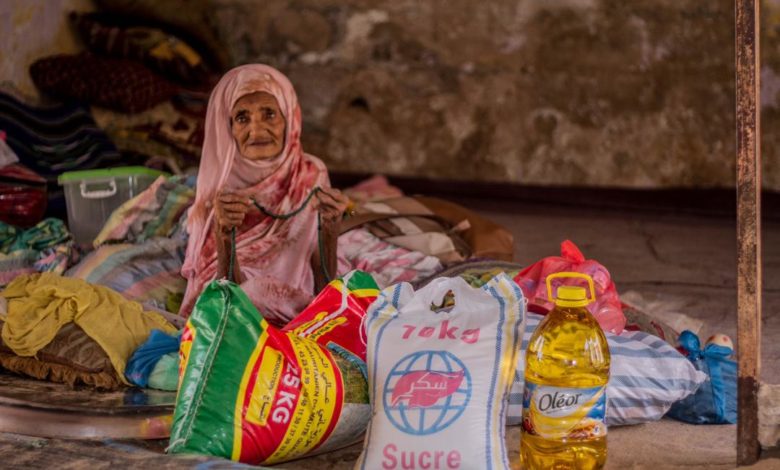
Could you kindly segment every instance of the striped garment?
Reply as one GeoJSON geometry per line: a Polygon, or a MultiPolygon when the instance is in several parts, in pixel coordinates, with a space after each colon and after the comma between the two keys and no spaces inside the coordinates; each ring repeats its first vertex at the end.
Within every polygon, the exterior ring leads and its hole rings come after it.
{"type": "MultiPolygon", "coordinates": [[[[674,403],[694,393],[707,378],[706,374],[699,371],[681,354],[665,341],[655,336],[639,331],[625,331],[619,335],[605,333],[610,348],[611,362],[610,378],[607,387],[607,400],[606,421],[608,426],[636,424],[661,419],[674,403]]],[[[528,314],[515,378],[509,397],[507,424],[520,424],[522,417],[522,403],[524,384],[525,351],[531,336],[543,317],[535,314],[528,314]]]]}
{"type": "Polygon", "coordinates": [[[9,254],[0,254],[0,288],[4,287],[19,275],[28,274],[36,272],[34,265],[38,258],[39,252],[32,250],[20,250],[9,254]]]}
{"type": "Polygon", "coordinates": [[[441,270],[441,263],[438,258],[397,246],[380,239],[364,228],[358,228],[339,235],[337,253],[338,259],[338,273],[340,277],[353,270],[360,270],[371,274],[381,288],[401,282],[413,282],[432,275],[441,270]]]}
{"type": "Polygon", "coordinates": [[[12,89],[0,89],[0,128],[6,132],[6,143],[17,155],[21,163],[52,182],[56,182],[56,177],[62,172],[129,164],[122,157],[103,130],[97,126],[88,108],[82,105],[72,104],[62,104],[46,107],[35,105],[15,94],[12,89]]]}
{"type": "Polygon", "coordinates": [[[140,302],[150,302],[156,307],[165,309],[171,298],[183,294],[187,282],[179,275],[184,255],[185,242],[180,239],[170,239],[158,237],[139,244],[120,243],[103,245],[85,257],[83,261],[66,272],[66,276],[81,279],[90,283],[109,287],[130,299],[140,302]]]}

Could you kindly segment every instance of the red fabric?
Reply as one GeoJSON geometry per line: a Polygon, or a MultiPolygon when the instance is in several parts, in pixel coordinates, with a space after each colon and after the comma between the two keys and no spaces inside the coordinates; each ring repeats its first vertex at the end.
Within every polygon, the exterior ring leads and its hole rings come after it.
{"type": "Polygon", "coordinates": [[[0,221],[16,226],[27,228],[36,224],[44,218],[47,203],[47,193],[45,179],[20,164],[13,164],[0,168],[0,221]]]}
{"type": "Polygon", "coordinates": [[[172,97],[176,92],[176,87],[147,69],[141,64],[131,60],[106,58],[87,53],[75,55],[56,55],[39,59],[30,66],[30,74],[35,84],[43,93],[62,100],[74,100],[102,106],[117,111],[129,113],[140,112],[172,97]]]}

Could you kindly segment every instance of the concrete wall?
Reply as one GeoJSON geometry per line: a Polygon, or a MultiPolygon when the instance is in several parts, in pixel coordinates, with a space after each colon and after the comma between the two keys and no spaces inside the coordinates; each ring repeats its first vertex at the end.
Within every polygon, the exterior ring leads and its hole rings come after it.
{"type": "MultiPolygon", "coordinates": [[[[304,148],[323,157],[332,168],[351,171],[374,171],[405,175],[557,185],[587,185],[637,187],[720,187],[734,185],[734,1],[727,0],[267,0],[260,4],[250,0],[213,0],[222,36],[237,63],[264,61],[285,70],[299,89],[304,112],[304,148]]],[[[766,187],[780,189],[780,159],[778,123],[780,0],[770,0],[764,4],[764,146],[766,187]]]]}
{"type": "MultiPolygon", "coordinates": [[[[257,61],[269,63],[288,73],[297,88],[304,108],[304,148],[320,156],[335,170],[535,184],[640,187],[726,187],[734,184],[734,5],[732,0],[312,0],[200,0],[211,4],[220,36],[236,64],[257,61]]],[[[42,55],[77,50],[77,43],[66,23],[65,12],[93,8],[89,0],[4,0],[0,2],[0,31],[12,31],[0,52],[0,79],[11,80],[27,92],[35,92],[27,73],[28,64],[42,55]]],[[[780,189],[780,0],[765,0],[763,7],[762,82],[764,173],[765,187],[780,189]]]]}
{"type": "Polygon", "coordinates": [[[86,11],[94,9],[91,0],[0,0],[0,29],[3,41],[0,50],[0,80],[11,82],[24,93],[28,95],[37,96],[37,91],[29,76],[28,69],[30,64],[41,57],[58,53],[71,53],[79,50],[81,46],[69,26],[66,14],[70,11],[86,11]]]}

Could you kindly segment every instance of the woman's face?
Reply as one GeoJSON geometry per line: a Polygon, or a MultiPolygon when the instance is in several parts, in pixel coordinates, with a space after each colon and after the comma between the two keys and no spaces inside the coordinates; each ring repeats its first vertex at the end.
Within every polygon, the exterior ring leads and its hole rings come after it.
{"type": "Polygon", "coordinates": [[[274,158],[282,152],[284,145],[286,123],[275,97],[267,92],[257,92],[242,96],[235,104],[231,112],[231,132],[237,144],[241,155],[250,160],[265,160],[274,158]]]}

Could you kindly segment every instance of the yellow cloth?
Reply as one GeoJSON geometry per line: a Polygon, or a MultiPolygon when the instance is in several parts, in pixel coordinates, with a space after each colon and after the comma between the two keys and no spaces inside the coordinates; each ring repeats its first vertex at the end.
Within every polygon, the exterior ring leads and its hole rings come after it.
{"type": "Polygon", "coordinates": [[[120,378],[127,384],[124,374],[126,362],[138,346],[146,341],[152,329],[159,329],[167,333],[173,333],[177,330],[156,312],[144,312],[139,303],[128,300],[118,293],[106,287],[93,285],[79,279],[69,278],[50,273],[37,273],[16,277],[0,295],[8,301],[7,315],[2,331],[3,342],[19,356],[34,356],[42,348],[51,342],[63,325],[73,322],[98,343],[108,356],[120,378]]]}

